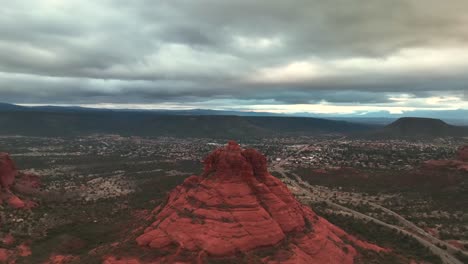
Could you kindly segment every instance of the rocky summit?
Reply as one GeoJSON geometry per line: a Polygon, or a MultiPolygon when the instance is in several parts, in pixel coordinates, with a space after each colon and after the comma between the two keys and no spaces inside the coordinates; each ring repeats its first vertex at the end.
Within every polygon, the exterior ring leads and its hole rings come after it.
{"type": "MultiPolygon", "coordinates": [[[[150,250],[167,250],[170,254],[148,263],[205,263],[207,258],[234,258],[251,251],[270,249],[271,253],[259,259],[261,263],[352,263],[357,255],[357,248],[378,251],[385,251],[381,247],[359,240],[315,214],[310,208],[299,203],[284,184],[268,172],[266,158],[255,149],[243,149],[236,143],[232,141],[225,146],[214,151],[204,160],[204,173],[200,176],[190,176],[183,183],[171,191],[165,204],[153,210],[150,217],[152,222],[136,240],[140,246],[150,250]]],[[[118,263],[109,258],[106,263],[118,263]]],[[[134,259],[135,263],[141,262],[134,259]]]]}

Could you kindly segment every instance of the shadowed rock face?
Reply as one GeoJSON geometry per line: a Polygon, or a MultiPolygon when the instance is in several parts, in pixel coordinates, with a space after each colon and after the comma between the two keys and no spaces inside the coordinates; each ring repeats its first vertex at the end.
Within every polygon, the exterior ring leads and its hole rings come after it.
{"type": "Polygon", "coordinates": [[[317,215],[309,208],[299,203],[281,181],[268,173],[265,157],[254,149],[242,149],[236,142],[229,142],[227,146],[216,150],[204,160],[205,170],[201,176],[192,176],[186,179],[183,184],[171,191],[166,204],[155,209],[152,213],[154,221],[136,240],[140,246],[158,250],[172,248],[174,253],[158,261],[172,263],[175,259],[180,260],[179,252],[187,251],[195,253],[199,263],[203,263],[206,257],[227,257],[266,247],[276,247],[273,254],[262,259],[262,263],[336,263],[352,263],[357,253],[355,246],[378,251],[384,250],[379,247],[356,239],[317,215]]]}

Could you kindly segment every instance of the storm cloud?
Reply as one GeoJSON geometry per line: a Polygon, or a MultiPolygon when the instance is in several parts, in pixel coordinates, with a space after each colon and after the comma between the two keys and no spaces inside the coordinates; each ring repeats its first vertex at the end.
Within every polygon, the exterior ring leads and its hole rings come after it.
{"type": "Polygon", "coordinates": [[[192,1],[106,0],[101,1],[19,0],[2,3],[0,10],[0,101],[27,104],[94,104],[163,105],[192,104],[196,107],[258,109],[265,105],[289,111],[303,105],[366,106],[384,108],[468,108],[468,1],[454,0],[449,3],[435,0],[368,0],[227,1],[205,0],[192,1]]]}

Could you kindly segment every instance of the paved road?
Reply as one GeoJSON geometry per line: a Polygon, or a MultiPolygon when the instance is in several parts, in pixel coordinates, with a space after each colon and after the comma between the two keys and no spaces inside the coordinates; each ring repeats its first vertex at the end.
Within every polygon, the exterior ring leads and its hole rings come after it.
{"type": "MultiPolygon", "coordinates": [[[[413,233],[406,230],[405,228],[386,223],[380,220],[370,216],[364,214],[344,206],[335,203],[328,200],[321,200],[331,207],[340,210],[350,213],[354,218],[371,221],[375,223],[400,232],[409,236],[415,239],[423,245],[427,247],[431,252],[440,257],[443,262],[447,264],[463,264],[463,263],[446,250],[439,247],[435,244],[413,233]]],[[[306,186],[303,181],[297,181],[293,179],[289,178],[291,181],[291,185],[295,187],[308,197],[314,197],[313,191],[309,190],[306,186]]]]}
{"type": "Polygon", "coordinates": [[[444,245],[450,253],[454,254],[455,253],[459,252],[464,255],[468,257],[468,253],[464,252],[450,244],[433,236],[413,223],[403,217],[395,212],[387,208],[375,203],[369,201],[365,201],[367,204],[373,207],[381,210],[393,216],[399,221],[401,225],[412,231],[416,233],[420,236],[434,244],[444,245]]]}
{"type": "MultiPolygon", "coordinates": [[[[297,175],[285,170],[284,165],[293,157],[288,157],[272,165],[272,170],[282,175],[286,179],[288,184],[294,187],[302,194],[312,200],[319,200],[324,202],[331,207],[340,210],[350,213],[353,217],[370,221],[400,232],[412,237],[424,246],[428,248],[431,252],[440,257],[444,264],[464,264],[452,255],[455,253],[461,251],[446,242],[434,237],[403,217],[397,213],[389,209],[375,203],[365,200],[366,201],[356,199],[356,202],[364,202],[373,207],[381,210],[393,216],[399,221],[402,226],[398,226],[390,224],[370,216],[364,214],[347,207],[335,203],[327,199],[323,199],[314,194],[314,187],[304,181],[297,175]],[[438,246],[443,245],[448,249],[444,249],[438,246]]],[[[299,153],[307,149],[310,146],[305,146],[296,151],[299,153]]],[[[467,255],[465,251],[461,254],[467,255]]]]}

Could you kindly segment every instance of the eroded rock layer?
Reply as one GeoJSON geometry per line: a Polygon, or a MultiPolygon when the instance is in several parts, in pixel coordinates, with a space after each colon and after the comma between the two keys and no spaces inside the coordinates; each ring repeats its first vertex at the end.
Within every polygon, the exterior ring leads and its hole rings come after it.
{"type": "Polygon", "coordinates": [[[281,181],[268,173],[265,157],[254,149],[242,149],[234,142],[229,142],[228,146],[216,150],[205,159],[204,173],[200,176],[192,176],[186,179],[183,184],[171,191],[166,204],[155,209],[152,214],[154,221],[135,241],[141,246],[157,250],[168,248],[176,248],[173,253],[160,261],[171,263],[181,251],[197,252],[198,263],[203,263],[206,257],[225,257],[264,248],[275,247],[274,252],[262,258],[263,263],[317,263],[352,263],[357,253],[355,246],[377,251],[384,250],[379,247],[356,239],[317,215],[308,207],[299,203],[281,181]]]}

